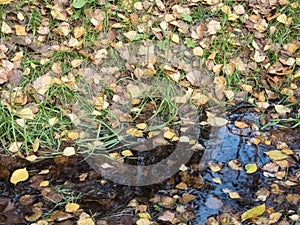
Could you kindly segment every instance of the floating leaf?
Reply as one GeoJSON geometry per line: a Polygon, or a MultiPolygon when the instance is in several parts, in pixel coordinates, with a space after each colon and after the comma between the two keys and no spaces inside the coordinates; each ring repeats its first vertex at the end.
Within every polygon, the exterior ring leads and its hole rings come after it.
{"type": "Polygon", "coordinates": [[[79,9],[83,7],[87,2],[87,0],[73,0],[73,7],[79,9]]]}
{"type": "Polygon", "coordinates": [[[251,174],[251,173],[255,173],[256,172],[258,168],[256,164],[254,163],[252,164],[247,164],[245,165],[246,173],[251,174]]]}
{"type": "Polygon", "coordinates": [[[28,171],[27,171],[26,167],[24,168],[15,170],[12,175],[10,181],[11,183],[16,184],[19,182],[21,182],[27,180],[29,177],[28,171]]]}
{"type": "Polygon", "coordinates": [[[242,222],[248,219],[257,217],[261,215],[265,212],[266,207],[265,204],[261,204],[263,205],[260,205],[248,210],[241,215],[242,222]]]}
{"type": "Polygon", "coordinates": [[[283,154],[280,150],[273,150],[271,151],[265,152],[265,154],[267,154],[271,159],[276,160],[281,160],[287,158],[287,155],[283,154]]]}

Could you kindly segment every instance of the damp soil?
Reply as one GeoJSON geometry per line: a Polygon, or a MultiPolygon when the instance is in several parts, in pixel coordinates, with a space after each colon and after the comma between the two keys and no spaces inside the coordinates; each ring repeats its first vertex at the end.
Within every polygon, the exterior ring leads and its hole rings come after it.
{"type": "MultiPolygon", "coordinates": [[[[80,156],[67,157],[59,155],[51,159],[46,159],[31,163],[17,157],[9,156],[1,149],[0,156],[0,224],[32,224],[35,220],[33,216],[35,207],[38,203],[43,214],[37,219],[46,218],[51,218],[52,224],[76,224],[79,214],[58,215],[54,212],[64,212],[66,202],[77,202],[80,206],[80,210],[90,214],[99,224],[105,220],[109,225],[118,224],[123,224],[127,225],[134,224],[138,218],[134,207],[130,207],[133,200],[148,206],[147,210],[153,221],[167,209],[154,199],[167,196],[172,197],[188,193],[197,197],[187,203],[178,201],[179,205],[183,205],[184,212],[180,211],[178,218],[183,222],[198,225],[204,224],[209,216],[220,217],[232,214],[239,215],[243,212],[259,204],[257,200],[257,194],[259,190],[269,190],[269,195],[264,202],[275,211],[298,210],[298,204],[286,200],[286,195],[300,193],[300,185],[289,186],[275,178],[266,176],[263,170],[259,169],[256,173],[247,174],[244,169],[236,170],[228,165],[231,160],[239,160],[241,169],[248,163],[256,163],[259,168],[270,162],[270,158],[266,157],[264,152],[275,149],[276,142],[286,142],[291,150],[300,150],[299,135],[300,129],[286,130],[271,128],[266,132],[273,138],[271,145],[250,145],[248,141],[256,135],[249,129],[238,130],[231,122],[224,131],[224,140],[213,161],[223,169],[218,172],[214,172],[209,168],[199,172],[199,164],[204,151],[195,152],[189,163],[187,171],[181,171],[161,184],[144,187],[132,187],[115,184],[105,179],[91,168],[80,156]],[[26,167],[29,172],[29,180],[13,185],[9,180],[11,175],[14,170],[26,167]],[[235,199],[228,197],[224,190],[237,191],[241,198],[235,199]],[[176,186],[183,181],[187,186],[186,190],[176,186]],[[45,187],[40,187],[41,181],[49,181],[49,185],[45,187]],[[221,178],[222,183],[213,182],[213,178],[221,178]]],[[[240,112],[229,116],[230,121],[242,121],[252,124],[259,123],[259,115],[254,112],[240,112]]],[[[285,177],[296,177],[300,175],[299,158],[299,151],[287,159],[290,166],[285,177]]],[[[205,128],[201,132],[199,140],[203,145],[208,144],[209,128],[205,128]]],[[[172,224],[160,220],[158,224],[172,224]]],[[[176,206],[170,206],[169,210],[175,210],[176,206]]]]}

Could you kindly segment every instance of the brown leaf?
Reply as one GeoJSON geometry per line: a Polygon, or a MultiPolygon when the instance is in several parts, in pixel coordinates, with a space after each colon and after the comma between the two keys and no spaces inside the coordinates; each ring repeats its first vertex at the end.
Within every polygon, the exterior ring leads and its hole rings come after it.
{"type": "Polygon", "coordinates": [[[175,214],[174,213],[169,211],[166,211],[162,214],[164,215],[159,216],[158,219],[159,220],[164,221],[166,221],[173,222],[171,221],[175,218],[175,214]]]}

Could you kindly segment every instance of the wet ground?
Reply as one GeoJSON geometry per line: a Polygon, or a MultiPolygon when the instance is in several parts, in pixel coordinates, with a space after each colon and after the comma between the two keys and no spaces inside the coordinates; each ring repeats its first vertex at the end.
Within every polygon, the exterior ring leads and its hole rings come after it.
{"type": "MultiPolygon", "coordinates": [[[[204,151],[195,152],[187,167],[163,183],[146,187],[131,187],[118,185],[104,179],[85,162],[82,157],[76,156],[69,157],[58,155],[53,159],[46,159],[33,163],[21,160],[17,157],[8,156],[2,149],[0,159],[0,224],[31,224],[37,221],[44,221],[36,224],[76,224],[80,215],[84,212],[93,217],[97,224],[122,224],[127,225],[134,224],[138,219],[148,215],[159,224],[172,224],[163,215],[167,212],[175,215],[172,221],[176,224],[211,224],[215,221],[220,221],[224,224],[232,224],[236,221],[240,221],[240,215],[247,210],[263,203],[267,206],[266,218],[274,212],[282,212],[281,224],[288,224],[292,221],[288,217],[298,210],[300,203],[299,192],[300,168],[299,164],[300,154],[299,129],[289,130],[276,129],[271,127],[259,136],[253,124],[259,124],[259,115],[254,112],[231,114],[228,119],[232,122],[223,131],[224,138],[221,148],[216,151],[216,156],[205,170],[199,172],[199,164],[204,151]],[[273,162],[264,152],[280,148],[281,144],[294,152],[284,160],[273,162]],[[11,174],[14,170],[26,167],[29,172],[29,179],[16,185],[9,182],[11,174]],[[81,208],[75,212],[71,213],[65,212],[65,205],[69,202],[76,202],[81,208]],[[254,163],[258,166],[258,171],[250,174],[245,171],[245,164],[254,163]],[[235,126],[233,121],[242,121],[250,126],[242,129],[235,126]],[[272,141],[268,145],[266,140],[272,141]],[[141,216],[141,212],[148,213],[141,216]]],[[[200,140],[204,146],[208,144],[208,130],[202,129],[200,140]]],[[[262,218],[260,223],[256,221],[254,224],[268,224],[262,218]]],[[[247,221],[243,224],[252,224],[247,221]]]]}

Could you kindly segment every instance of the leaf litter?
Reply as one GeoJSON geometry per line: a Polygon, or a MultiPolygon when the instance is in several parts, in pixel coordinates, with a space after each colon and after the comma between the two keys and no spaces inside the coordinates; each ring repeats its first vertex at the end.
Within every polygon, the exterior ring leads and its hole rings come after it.
{"type": "MultiPolygon", "coordinates": [[[[299,69],[300,63],[297,18],[300,4],[296,1],[250,1],[246,3],[232,3],[215,0],[193,0],[180,3],[160,0],[139,2],[123,1],[119,4],[103,1],[98,2],[81,0],[67,1],[57,1],[47,4],[40,2],[20,2],[1,0],[1,29],[3,36],[0,46],[1,141],[0,176],[1,190],[6,190],[0,195],[1,222],[37,224],[71,223],[84,224],[114,224],[113,217],[123,224],[184,224],[190,221],[195,224],[245,224],[249,222],[256,224],[283,224],[299,222],[299,113],[299,69]],[[205,107],[210,100],[223,101],[224,94],[233,109],[224,117],[213,115],[208,108],[200,123],[204,132],[210,126],[225,127],[232,134],[224,144],[223,158],[216,157],[204,171],[199,171],[199,161],[204,151],[195,151],[195,158],[175,176],[152,188],[133,189],[117,186],[104,179],[82,162],[73,146],[82,133],[75,132],[70,124],[78,124],[82,122],[69,106],[68,102],[80,88],[77,73],[89,78],[96,85],[102,82],[100,75],[94,74],[89,77],[89,68],[85,65],[86,60],[99,66],[107,56],[109,47],[117,49],[129,42],[151,38],[161,41],[170,40],[173,47],[185,43],[195,57],[201,57],[210,72],[217,77],[214,81],[216,96],[215,100],[201,89],[213,81],[204,79],[193,71],[186,73],[183,66],[172,63],[160,68],[172,82],[182,85],[198,107],[205,107]],[[10,190],[10,183],[14,184],[15,191],[10,190]],[[82,198],[79,193],[91,193],[82,198]],[[19,212],[26,206],[30,211],[19,212]],[[250,192],[257,199],[249,199],[250,192]],[[244,147],[237,146],[240,139],[244,147]],[[50,155],[52,159],[42,160],[50,155]],[[16,12],[16,7],[24,10],[16,12]]],[[[151,124],[145,123],[145,118],[139,117],[134,128],[127,129],[127,134],[140,138],[147,134],[155,139],[158,146],[174,144],[181,138],[175,126],[168,125],[156,132],[147,130],[151,124]]],[[[113,96],[98,90],[100,94],[91,100],[95,108],[94,114],[98,115],[107,109],[114,110],[126,122],[133,116],[112,108],[113,99],[117,102],[125,98],[116,81],[123,76],[121,72],[106,83],[113,96]]],[[[131,78],[151,77],[159,71],[157,57],[153,55],[140,67],[129,68],[131,78]]],[[[135,151],[126,150],[110,153],[114,159],[136,158],[135,151]]],[[[128,88],[128,93],[135,98],[142,86],[128,88]]],[[[150,111],[159,105],[149,101],[144,108],[150,111]]],[[[133,105],[140,106],[140,99],[134,99],[133,105]]],[[[133,113],[140,114],[140,107],[135,107],[133,113]]],[[[166,151],[157,151],[155,156],[164,155],[166,151]]],[[[115,120],[109,117],[108,121],[114,127],[115,120]]],[[[104,144],[96,142],[93,147],[100,147],[104,144]]],[[[124,51],[124,57],[130,56],[124,51]]]]}

